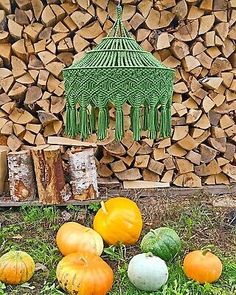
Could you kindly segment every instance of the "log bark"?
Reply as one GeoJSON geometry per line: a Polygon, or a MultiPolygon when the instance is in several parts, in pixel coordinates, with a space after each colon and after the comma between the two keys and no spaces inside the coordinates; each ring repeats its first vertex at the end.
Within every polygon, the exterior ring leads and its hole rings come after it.
{"type": "Polygon", "coordinates": [[[7,176],[8,169],[7,164],[7,154],[9,150],[8,147],[0,146],[0,168],[1,166],[0,173],[0,195],[3,194],[3,193],[5,189],[5,184],[7,176]]]}
{"type": "Polygon", "coordinates": [[[39,201],[44,204],[59,204],[69,200],[71,197],[71,193],[70,188],[66,185],[64,175],[61,156],[60,147],[56,146],[52,146],[44,149],[37,148],[32,150],[33,159],[39,197],[39,201]]]}
{"type": "Polygon", "coordinates": [[[12,152],[8,153],[8,161],[9,177],[10,191],[10,195],[13,201],[21,202],[22,201],[30,201],[36,199],[36,186],[34,170],[33,166],[32,157],[30,151],[21,151],[19,152],[12,152]]]}
{"type": "Polygon", "coordinates": [[[95,161],[94,154],[94,149],[89,148],[82,151],[76,152],[69,152],[69,164],[70,178],[71,176],[70,182],[72,189],[73,198],[77,200],[95,199],[98,195],[97,174],[95,161]]]}

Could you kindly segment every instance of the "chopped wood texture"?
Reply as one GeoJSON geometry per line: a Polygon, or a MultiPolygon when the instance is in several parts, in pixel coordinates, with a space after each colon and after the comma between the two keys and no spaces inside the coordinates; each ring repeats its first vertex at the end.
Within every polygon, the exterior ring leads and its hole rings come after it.
{"type": "Polygon", "coordinates": [[[0,196],[5,190],[5,185],[7,174],[8,169],[7,166],[7,159],[8,147],[0,146],[0,168],[1,166],[0,173],[0,196]]]}
{"type": "Polygon", "coordinates": [[[110,164],[111,168],[114,173],[119,172],[125,171],[126,169],[126,167],[123,161],[121,160],[117,160],[119,161],[116,161],[110,164]]]}
{"type": "Polygon", "coordinates": [[[69,161],[70,181],[72,192],[73,198],[76,200],[81,200],[94,199],[98,196],[97,174],[93,148],[87,149],[82,151],[74,152],[69,152],[69,161]]]}
{"type": "Polygon", "coordinates": [[[189,172],[189,173],[178,175],[174,181],[174,183],[176,186],[191,187],[200,187],[201,185],[201,178],[197,176],[197,175],[192,172],[189,172]]]}
{"type": "Polygon", "coordinates": [[[22,151],[18,152],[12,152],[8,153],[8,161],[9,177],[10,191],[10,195],[13,201],[21,202],[22,201],[30,201],[36,199],[36,186],[35,177],[32,158],[30,151],[22,151]]]}
{"type": "MultiPolygon", "coordinates": [[[[115,1],[101,0],[81,1],[5,0],[0,3],[0,143],[8,146],[11,151],[19,151],[26,145],[36,146],[45,144],[60,145],[66,150],[70,147],[95,147],[96,151],[98,174],[104,177],[115,177],[126,178],[127,171],[131,171],[131,177],[138,179],[160,181],[166,178],[172,184],[193,185],[182,175],[192,176],[192,171],[180,174],[177,162],[183,158],[195,167],[203,164],[208,165],[215,159],[222,169],[218,176],[199,176],[201,184],[234,182],[234,179],[224,172],[230,173],[224,166],[228,164],[235,168],[235,152],[232,146],[236,140],[235,118],[236,104],[235,98],[236,86],[235,72],[236,62],[235,46],[236,34],[235,24],[236,16],[236,1],[204,0],[165,0],[161,1],[145,0],[140,1],[128,0],[121,1],[124,8],[123,19],[127,28],[141,45],[167,66],[176,70],[172,112],[172,124],[173,132],[171,138],[157,141],[147,141],[147,132],[143,132],[141,142],[133,142],[132,131],[126,131],[125,136],[121,143],[114,142],[114,112],[110,112],[110,127],[108,139],[99,142],[94,134],[84,143],[78,138],[74,140],[64,137],[65,105],[62,70],[81,58],[85,52],[92,49],[110,29],[115,19],[116,8],[115,1]],[[159,166],[158,174],[148,169],[153,168],[153,161],[157,161],[159,166]]],[[[129,126],[130,109],[128,104],[124,108],[126,130],[129,126]]],[[[196,178],[195,185],[200,183],[196,178]]]]}
{"type": "Polygon", "coordinates": [[[44,204],[58,204],[66,201],[71,198],[71,192],[68,186],[65,181],[62,162],[60,148],[59,146],[52,146],[44,149],[38,148],[32,150],[33,159],[39,197],[39,201],[44,204]]]}
{"type": "Polygon", "coordinates": [[[127,180],[137,180],[143,177],[142,176],[140,173],[138,168],[132,168],[127,170],[126,170],[122,172],[115,173],[115,175],[118,179],[122,181],[127,180]]]}

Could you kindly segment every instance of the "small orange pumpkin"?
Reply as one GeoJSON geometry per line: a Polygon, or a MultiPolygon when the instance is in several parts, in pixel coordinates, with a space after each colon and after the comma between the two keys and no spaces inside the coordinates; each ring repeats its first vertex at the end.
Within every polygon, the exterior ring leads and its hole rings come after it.
{"type": "Polygon", "coordinates": [[[208,250],[198,250],[196,251],[190,252],[190,253],[186,255],[183,265],[183,269],[187,277],[198,282],[202,284],[207,283],[212,283],[218,280],[220,277],[222,273],[222,269],[223,267],[221,262],[219,258],[208,250]]]}
{"type": "Polygon", "coordinates": [[[73,253],[81,251],[87,251],[96,254],[100,256],[102,254],[104,245],[102,238],[99,234],[92,229],[79,224],[75,222],[67,222],[61,226],[57,233],[56,240],[57,245],[60,251],[64,256],[73,253]]]}
{"type": "Polygon", "coordinates": [[[94,218],[93,227],[102,237],[109,245],[114,245],[120,242],[126,245],[131,245],[135,244],[138,240],[140,236],[142,229],[142,218],[141,213],[136,203],[131,200],[127,198],[121,197],[117,197],[110,199],[104,203],[102,201],[102,208],[100,208],[94,218]]]}
{"type": "Polygon", "coordinates": [[[30,255],[25,252],[21,251],[9,251],[9,252],[3,255],[0,259],[0,281],[7,284],[15,285],[22,284],[30,280],[34,273],[35,269],[35,265],[34,261],[30,255]]]}
{"type": "Polygon", "coordinates": [[[59,284],[61,288],[70,294],[77,295],[105,295],[111,290],[113,282],[113,272],[109,265],[98,256],[87,252],[76,252],[78,253],[73,253],[66,256],[60,261],[57,267],[56,274],[59,284]]]}

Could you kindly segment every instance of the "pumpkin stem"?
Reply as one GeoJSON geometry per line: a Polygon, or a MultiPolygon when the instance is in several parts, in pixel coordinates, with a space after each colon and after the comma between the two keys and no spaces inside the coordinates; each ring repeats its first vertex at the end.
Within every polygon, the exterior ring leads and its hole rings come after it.
{"type": "Polygon", "coordinates": [[[108,214],[108,212],[105,205],[104,201],[101,201],[101,207],[104,213],[107,214],[108,214]]]}
{"type": "Polygon", "coordinates": [[[85,264],[87,264],[87,260],[83,257],[80,257],[80,260],[85,264]]]}
{"type": "Polygon", "coordinates": [[[211,252],[211,249],[207,248],[203,250],[202,251],[202,255],[204,256],[209,252],[211,252]]]}
{"type": "Polygon", "coordinates": [[[145,253],[146,257],[153,257],[154,256],[152,252],[149,252],[145,253]]]}

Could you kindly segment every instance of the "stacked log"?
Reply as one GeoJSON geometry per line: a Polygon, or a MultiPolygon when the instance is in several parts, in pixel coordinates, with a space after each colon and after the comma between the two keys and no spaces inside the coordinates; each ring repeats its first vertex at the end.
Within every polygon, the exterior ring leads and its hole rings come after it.
{"type": "Polygon", "coordinates": [[[0,173],[0,196],[5,190],[5,186],[7,179],[8,166],[7,165],[7,159],[8,147],[0,146],[0,168],[1,166],[0,173]]]}
{"type": "Polygon", "coordinates": [[[40,147],[32,149],[32,153],[34,165],[34,169],[37,183],[38,193],[39,199],[41,203],[46,204],[59,204],[69,200],[71,197],[71,193],[70,189],[66,183],[65,180],[62,161],[61,157],[61,153],[60,146],[50,146],[44,148],[40,147]]]}
{"type": "MultiPolygon", "coordinates": [[[[0,173],[0,197],[7,195],[6,184],[7,172],[9,172],[9,196],[14,203],[19,202],[31,203],[31,201],[44,204],[64,204],[69,201],[77,201],[94,199],[98,197],[97,173],[93,147],[94,143],[89,146],[88,142],[86,148],[83,147],[84,143],[80,147],[80,141],[74,140],[74,147],[68,147],[64,141],[63,146],[53,144],[41,145],[36,147],[24,146],[22,151],[10,152],[8,147],[0,147],[0,162],[1,166],[0,173]]],[[[61,138],[56,137],[57,141],[61,138]]]]}
{"type": "MultiPolygon", "coordinates": [[[[236,133],[235,117],[236,109],[236,55],[235,51],[236,29],[236,0],[123,0],[124,11],[123,19],[127,28],[140,44],[166,65],[176,70],[172,112],[172,138],[152,142],[144,132],[141,142],[133,142],[129,129],[129,106],[124,106],[126,135],[121,143],[110,143],[104,146],[102,153],[98,158],[98,170],[101,177],[117,177],[120,181],[131,180],[147,180],[169,182],[175,185],[188,187],[212,184],[230,184],[236,181],[236,155],[235,151],[236,133]]],[[[83,56],[85,51],[89,50],[99,43],[111,27],[115,19],[115,1],[109,0],[12,0],[2,0],[0,6],[0,145],[7,146],[13,152],[21,150],[24,145],[38,146],[47,143],[49,136],[63,135],[63,127],[65,115],[65,103],[62,70],[83,56]]],[[[110,109],[111,133],[114,128],[114,110],[110,109]]]]}
{"type": "Polygon", "coordinates": [[[9,175],[10,193],[12,200],[17,202],[20,201],[33,201],[36,197],[36,187],[33,163],[30,151],[22,151],[18,152],[12,152],[8,153],[8,161],[9,175]]]}

